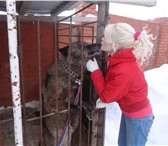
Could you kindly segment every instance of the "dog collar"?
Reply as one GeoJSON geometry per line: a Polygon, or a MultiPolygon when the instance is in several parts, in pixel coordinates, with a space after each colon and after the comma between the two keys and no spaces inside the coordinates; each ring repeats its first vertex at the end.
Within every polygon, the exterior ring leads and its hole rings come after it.
{"type": "Polygon", "coordinates": [[[71,70],[69,73],[69,68],[67,63],[63,60],[61,60],[60,63],[61,67],[63,68],[65,72],[69,74],[70,72],[70,76],[76,79],[77,78],[80,76],[75,72],[71,70]]]}

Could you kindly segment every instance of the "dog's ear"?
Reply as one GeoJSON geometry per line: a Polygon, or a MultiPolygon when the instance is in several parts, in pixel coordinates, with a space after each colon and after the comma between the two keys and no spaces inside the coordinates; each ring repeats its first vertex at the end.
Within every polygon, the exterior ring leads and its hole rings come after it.
{"type": "Polygon", "coordinates": [[[68,50],[69,46],[66,46],[66,47],[59,49],[59,51],[63,56],[68,57],[68,50]]]}
{"type": "Polygon", "coordinates": [[[82,41],[78,42],[74,42],[74,45],[78,45],[79,48],[83,47],[82,46],[83,44],[84,47],[88,46],[88,43],[84,42],[80,42],[82,41]]]}
{"type": "Polygon", "coordinates": [[[80,44],[82,48],[82,43],[84,47],[88,46],[88,43],[84,42],[83,43],[81,42],[80,44]]]}

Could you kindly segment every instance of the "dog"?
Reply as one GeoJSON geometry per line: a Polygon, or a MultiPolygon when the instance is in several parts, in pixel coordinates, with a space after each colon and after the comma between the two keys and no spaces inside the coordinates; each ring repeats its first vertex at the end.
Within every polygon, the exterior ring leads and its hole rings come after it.
{"type": "MultiPolygon", "coordinates": [[[[58,54],[58,59],[53,62],[49,68],[47,72],[45,83],[42,87],[43,114],[51,114],[42,120],[44,120],[44,128],[43,132],[44,136],[44,142],[43,142],[45,146],[55,146],[56,144],[60,146],[66,146],[72,144],[72,136],[75,131],[78,127],[79,121],[79,103],[74,104],[74,100],[81,83],[79,82],[82,76],[81,76],[86,70],[85,65],[88,60],[92,58],[101,53],[100,48],[101,44],[97,43],[89,45],[84,42],[75,42],[63,48],[59,49],[58,54]]],[[[75,146],[75,144],[72,145],[75,146]]]]}

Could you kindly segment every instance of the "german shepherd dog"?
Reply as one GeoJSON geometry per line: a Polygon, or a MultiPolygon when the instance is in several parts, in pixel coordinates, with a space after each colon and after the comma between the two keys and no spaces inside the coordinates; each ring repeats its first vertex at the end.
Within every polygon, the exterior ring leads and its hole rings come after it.
{"type": "Polygon", "coordinates": [[[74,100],[78,90],[79,85],[74,81],[78,81],[83,73],[85,72],[85,65],[88,60],[93,57],[100,54],[100,44],[97,43],[89,45],[83,42],[74,42],[69,46],[59,49],[58,58],[48,69],[46,79],[44,84],[42,88],[43,108],[43,114],[50,114],[50,116],[44,118],[44,146],[56,146],[56,144],[60,146],[64,146],[71,145],[72,137],[73,134],[77,128],[79,123],[79,103],[74,104],[74,100]]]}

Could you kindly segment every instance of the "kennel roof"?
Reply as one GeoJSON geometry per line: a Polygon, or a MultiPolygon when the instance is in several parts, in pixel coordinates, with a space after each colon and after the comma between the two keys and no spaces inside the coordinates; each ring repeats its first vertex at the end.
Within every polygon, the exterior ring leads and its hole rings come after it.
{"type": "MultiPolygon", "coordinates": [[[[27,1],[20,1],[16,0],[16,8],[19,15],[57,15],[66,10],[72,10],[80,4],[85,1],[82,0],[78,1],[79,0],[73,1],[58,1],[54,0],[50,1],[33,1],[35,0],[27,1]]],[[[151,7],[156,5],[156,0],[120,0],[110,0],[110,2],[119,3],[127,4],[138,5],[144,6],[151,7]]],[[[6,12],[6,1],[0,1],[0,11],[6,12]]],[[[98,3],[101,1],[95,0],[90,0],[86,2],[94,3],[98,3]]]]}

